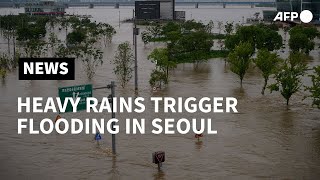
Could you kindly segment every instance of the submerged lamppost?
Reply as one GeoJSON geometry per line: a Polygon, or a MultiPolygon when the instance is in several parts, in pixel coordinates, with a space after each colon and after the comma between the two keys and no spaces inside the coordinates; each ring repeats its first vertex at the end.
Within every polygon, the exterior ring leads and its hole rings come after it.
{"type": "Polygon", "coordinates": [[[139,35],[139,28],[136,27],[136,14],[134,10],[133,11],[133,21],[134,25],[133,30],[133,36],[134,52],[135,64],[134,68],[135,72],[135,90],[137,94],[138,91],[138,72],[137,55],[137,35],[139,35]]]}

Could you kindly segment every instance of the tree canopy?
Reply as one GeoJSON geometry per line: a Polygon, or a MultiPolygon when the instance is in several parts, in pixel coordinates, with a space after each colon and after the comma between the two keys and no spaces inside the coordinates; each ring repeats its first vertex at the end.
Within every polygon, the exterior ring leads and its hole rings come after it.
{"type": "Polygon", "coordinates": [[[259,25],[253,25],[249,26],[243,26],[239,27],[239,28],[234,35],[230,35],[226,37],[225,45],[229,50],[233,50],[239,43],[243,42],[247,42],[251,44],[255,49],[266,49],[270,51],[276,50],[281,48],[282,46],[282,37],[274,30],[270,28],[266,27],[262,27],[259,25]]]}

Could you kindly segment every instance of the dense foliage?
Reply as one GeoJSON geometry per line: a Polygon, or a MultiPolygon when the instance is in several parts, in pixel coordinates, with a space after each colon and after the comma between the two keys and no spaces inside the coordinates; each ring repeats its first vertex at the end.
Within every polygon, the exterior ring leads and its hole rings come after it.
{"type": "Polygon", "coordinates": [[[247,42],[251,44],[255,49],[266,49],[269,51],[280,49],[282,45],[282,39],[281,35],[278,34],[278,32],[272,29],[267,26],[265,27],[260,26],[262,25],[253,25],[249,26],[243,26],[239,27],[239,28],[234,35],[231,35],[227,36],[225,43],[226,48],[230,50],[234,50],[236,46],[240,44],[242,42],[247,42]]]}
{"type": "Polygon", "coordinates": [[[309,54],[309,52],[315,48],[315,45],[314,40],[319,34],[318,30],[314,27],[308,27],[298,26],[294,26],[289,32],[290,35],[289,44],[290,49],[294,52],[302,52],[308,54],[309,54]]]}
{"type": "MultiPolygon", "coordinates": [[[[56,16],[31,16],[22,14],[20,15],[8,15],[0,17],[0,28],[2,36],[7,40],[8,48],[8,52],[4,59],[8,61],[12,61],[19,58],[17,55],[25,57],[73,57],[82,60],[85,70],[89,79],[90,79],[94,76],[96,68],[103,63],[103,54],[99,44],[103,38],[105,45],[112,40],[112,36],[116,33],[114,28],[110,25],[105,23],[98,23],[86,17],[70,16],[54,17],[56,16]],[[65,31],[65,38],[58,37],[58,36],[63,28],[65,31]],[[20,53],[17,49],[23,49],[20,53]],[[13,51],[13,55],[11,55],[11,48],[13,51]]],[[[2,75],[7,71],[1,70],[2,75]]]]}
{"type": "Polygon", "coordinates": [[[305,88],[312,94],[308,97],[311,97],[313,101],[313,103],[311,103],[319,108],[320,108],[320,66],[317,66],[313,68],[314,70],[314,74],[308,75],[311,77],[312,81],[312,86],[305,88]]]}
{"type": "Polygon", "coordinates": [[[134,57],[130,46],[128,42],[124,42],[126,43],[122,43],[118,46],[116,54],[114,58],[113,63],[115,66],[113,70],[114,72],[118,77],[120,81],[120,85],[124,88],[128,82],[129,82],[132,77],[133,68],[132,66],[134,62],[134,57]]]}
{"type": "Polygon", "coordinates": [[[156,49],[150,54],[149,59],[151,59],[155,62],[156,61],[157,70],[152,73],[150,81],[152,85],[155,80],[157,80],[167,84],[170,70],[180,63],[195,63],[196,65],[209,59],[215,57],[227,57],[227,52],[223,50],[212,50],[215,38],[222,39],[226,36],[222,35],[216,35],[212,34],[212,30],[214,26],[212,21],[205,25],[203,23],[192,20],[182,22],[169,22],[163,25],[157,24],[151,27],[148,27],[146,31],[142,32],[142,39],[145,44],[152,42],[164,42],[166,45],[166,47],[161,49],[156,49]],[[162,79],[157,77],[164,77],[162,79]]]}
{"type": "Polygon", "coordinates": [[[263,49],[258,51],[257,56],[254,60],[254,62],[259,69],[261,70],[263,78],[264,78],[264,84],[262,89],[261,94],[264,94],[266,88],[270,75],[274,74],[276,71],[279,64],[282,60],[278,56],[276,53],[272,53],[266,50],[267,49],[263,49]]]}
{"type": "Polygon", "coordinates": [[[307,68],[303,61],[302,57],[300,53],[291,53],[288,59],[287,58],[281,66],[280,66],[279,70],[275,75],[274,79],[275,78],[276,82],[270,85],[269,87],[272,93],[274,91],[279,91],[281,94],[286,100],[286,104],[289,105],[289,101],[292,95],[300,90],[301,86],[302,86],[301,77],[304,75],[307,68]]]}
{"type": "Polygon", "coordinates": [[[240,44],[235,47],[234,51],[230,52],[229,56],[228,57],[228,61],[230,64],[230,70],[239,76],[241,85],[242,87],[242,82],[245,74],[249,67],[251,60],[251,56],[253,55],[254,51],[254,50],[251,44],[247,42],[240,43],[240,44]]]}

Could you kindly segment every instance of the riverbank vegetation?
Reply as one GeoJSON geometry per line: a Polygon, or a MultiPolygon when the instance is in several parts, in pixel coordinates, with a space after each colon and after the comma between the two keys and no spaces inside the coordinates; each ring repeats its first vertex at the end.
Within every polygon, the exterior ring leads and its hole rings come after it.
{"type": "Polygon", "coordinates": [[[113,70],[116,75],[117,75],[120,82],[121,87],[124,88],[128,82],[129,82],[132,77],[133,67],[132,67],[134,63],[134,58],[131,47],[130,48],[129,42],[124,42],[126,43],[122,43],[118,46],[116,54],[113,61],[114,66],[115,66],[113,70]]]}
{"type": "MultiPolygon", "coordinates": [[[[301,90],[302,84],[301,79],[307,72],[307,61],[309,52],[315,49],[315,44],[314,39],[319,37],[319,31],[314,27],[295,26],[289,30],[290,37],[289,42],[290,54],[288,58],[284,60],[278,57],[277,51],[281,49],[283,45],[283,41],[282,37],[273,26],[259,25],[244,26],[240,27],[234,34],[229,34],[225,41],[226,48],[230,50],[228,61],[230,65],[230,70],[239,76],[241,87],[244,76],[251,63],[254,63],[260,70],[264,79],[264,83],[261,94],[264,94],[266,88],[268,87],[272,93],[274,91],[279,91],[286,101],[286,104],[289,105],[289,101],[292,95],[301,90]],[[267,87],[268,82],[270,75],[276,82],[268,86],[267,87]],[[250,57],[257,56],[254,58],[250,57]]],[[[317,68],[315,68],[315,75],[311,75],[313,83],[313,87],[306,87],[310,91],[313,102],[317,106],[319,95],[319,88],[317,88],[317,68]]]]}
{"type": "MultiPolygon", "coordinates": [[[[101,43],[103,42],[105,46],[112,41],[112,37],[116,32],[114,28],[110,25],[105,23],[98,23],[86,17],[70,16],[57,17],[53,16],[30,16],[20,14],[22,15],[8,15],[0,17],[0,27],[1,35],[7,42],[8,49],[6,55],[2,56],[3,65],[15,61],[21,57],[30,57],[34,58],[41,57],[73,57],[82,61],[84,69],[89,79],[93,78],[97,67],[103,63],[103,56],[101,43]],[[64,33],[64,38],[60,35],[64,33]]],[[[4,77],[10,66],[1,65],[1,76],[4,77]]]]}
{"type": "MultiPolygon", "coordinates": [[[[280,28],[274,24],[268,25],[264,24],[260,24],[245,26],[228,22],[224,26],[222,22],[217,23],[218,33],[212,33],[215,26],[212,20],[207,24],[191,20],[183,22],[173,22],[148,24],[149,26],[141,34],[142,41],[144,42],[145,46],[152,42],[162,42],[166,46],[162,48],[155,48],[147,58],[153,61],[156,67],[151,74],[149,83],[153,87],[161,88],[161,85],[169,83],[169,72],[181,63],[193,63],[195,68],[201,63],[213,58],[222,58],[226,59],[231,71],[239,77],[242,88],[243,80],[248,69],[252,67],[257,67],[261,72],[264,82],[261,92],[264,96],[266,88],[270,89],[270,92],[279,91],[289,106],[289,101],[292,95],[301,90],[302,85],[301,79],[307,72],[308,68],[306,63],[309,52],[315,49],[315,39],[320,36],[318,30],[314,27],[296,26],[292,28],[284,27],[283,30],[285,35],[284,40],[279,32],[280,28]],[[287,32],[289,32],[290,38],[288,44],[290,49],[289,56],[285,59],[280,58],[278,52],[283,50],[286,40],[287,32]],[[267,84],[271,77],[275,82],[270,85],[267,84]],[[214,47],[214,42],[218,45],[214,47]]],[[[315,72],[311,75],[314,86],[305,88],[313,95],[308,96],[313,98],[313,103],[319,107],[319,99],[318,76],[319,69],[314,68],[315,72]]]]}
{"type": "Polygon", "coordinates": [[[162,84],[167,84],[169,81],[169,71],[175,68],[177,64],[186,63],[193,63],[196,69],[200,63],[205,62],[209,59],[222,57],[225,58],[229,52],[223,49],[213,49],[215,39],[224,39],[227,35],[217,34],[213,34],[212,31],[214,27],[214,23],[211,21],[206,25],[200,22],[197,22],[193,20],[182,22],[169,22],[165,24],[155,24],[146,28],[146,31],[142,31],[142,39],[146,46],[149,42],[161,42],[165,44],[165,48],[155,48],[148,58],[149,59],[156,63],[156,69],[152,73],[149,83],[153,86],[161,87],[162,84]]]}
{"type": "Polygon", "coordinates": [[[314,72],[313,74],[309,75],[311,77],[312,81],[312,86],[306,87],[306,90],[310,92],[310,95],[307,97],[311,97],[313,101],[313,105],[317,106],[320,110],[320,66],[317,66],[313,68],[314,72]]]}
{"type": "MultiPolygon", "coordinates": [[[[169,83],[170,71],[176,68],[178,64],[192,63],[197,70],[199,64],[214,58],[225,59],[230,70],[238,76],[242,88],[248,68],[258,68],[261,72],[264,83],[260,94],[264,94],[267,87],[271,92],[279,91],[288,104],[292,95],[302,89],[303,85],[301,79],[306,74],[310,75],[313,85],[304,89],[311,94],[307,97],[313,98],[313,104],[320,108],[319,85],[319,67],[308,67],[307,61],[309,53],[318,48],[314,40],[320,36],[319,31],[313,27],[296,26],[292,28],[283,27],[284,38],[280,35],[278,26],[274,25],[259,24],[246,26],[229,22],[216,22],[210,21],[206,24],[192,20],[185,21],[160,23],[154,22],[149,23],[141,34],[141,38],[146,47],[151,43],[159,43],[159,47],[154,49],[147,57],[154,63],[155,67],[150,76],[149,82],[152,87],[160,88],[169,83]],[[278,52],[282,51],[286,42],[287,31],[290,37],[288,44],[290,51],[289,56],[283,59],[279,57],[278,52]],[[272,78],[272,84],[268,85],[268,80],[272,78]]],[[[116,31],[110,24],[95,22],[86,17],[72,16],[57,17],[16,15],[8,15],[0,17],[0,34],[6,42],[8,48],[6,53],[0,55],[0,77],[5,78],[7,72],[14,70],[17,66],[19,57],[73,57],[82,62],[84,70],[89,79],[93,78],[98,67],[104,62],[103,53],[103,47],[109,46],[116,31]]],[[[131,48],[129,43],[121,43],[118,48],[113,62],[115,66],[114,71],[121,81],[121,86],[125,87],[132,76],[132,69],[133,57],[131,48]]]]}

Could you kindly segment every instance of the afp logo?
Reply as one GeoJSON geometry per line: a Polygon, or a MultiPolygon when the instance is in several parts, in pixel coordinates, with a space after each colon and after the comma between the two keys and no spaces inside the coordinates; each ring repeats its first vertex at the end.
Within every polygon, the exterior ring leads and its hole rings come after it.
{"type": "MultiPolygon", "coordinates": [[[[295,12],[278,12],[273,21],[286,21],[288,20],[293,21],[299,17],[299,13],[295,12]]],[[[313,15],[311,11],[307,10],[303,10],[300,14],[300,18],[301,22],[306,23],[308,23],[312,21],[313,17],[313,15]]]]}
{"type": "Polygon", "coordinates": [[[73,58],[20,58],[19,61],[19,80],[74,80],[75,78],[75,59],[73,58]]]}

